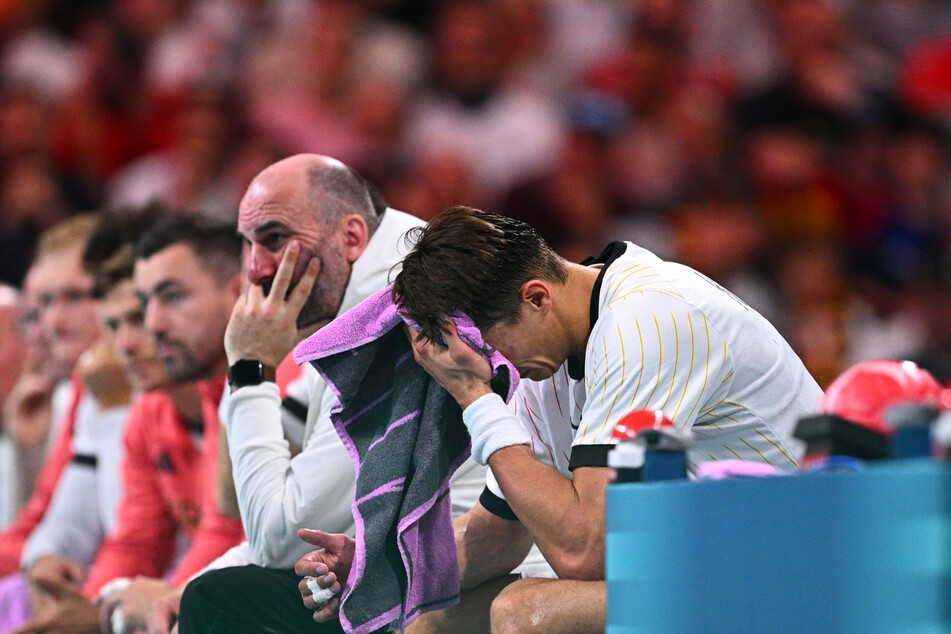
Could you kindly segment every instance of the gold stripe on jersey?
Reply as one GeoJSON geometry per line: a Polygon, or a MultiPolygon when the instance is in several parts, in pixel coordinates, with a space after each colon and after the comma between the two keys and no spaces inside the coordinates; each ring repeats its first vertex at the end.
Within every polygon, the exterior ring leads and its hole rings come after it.
{"type": "Polygon", "coordinates": [[[640,269],[643,269],[648,265],[644,264],[639,264],[627,268],[617,274],[619,275],[612,284],[613,288],[609,287],[607,295],[610,296],[617,292],[625,281],[630,278],[640,269]],[[627,273],[629,274],[622,277],[621,276],[627,273]]]}
{"type": "Polygon", "coordinates": [[[708,453],[707,455],[714,461],[719,462],[719,459],[714,456],[713,455],[708,453]]]}
{"type": "Polygon", "coordinates": [[[754,429],[761,437],[772,445],[787,459],[795,466],[798,468],[799,466],[797,462],[790,456],[775,442],[764,434],[758,429],[754,429]]]}
{"type": "Polygon", "coordinates": [[[585,374],[584,378],[587,392],[589,392],[593,389],[597,375],[597,367],[599,362],[596,351],[589,340],[585,350],[590,352],[591,364],[585,363],[585,374]]]}
{"type": "Polygon", "coordinates": [[[751,444],[743,438],[738,436],[738,439],[749,448],[754,450],[766,463],[772,465],[772,463],[757,449],[751,444]]]}
{"type": "Polygon", "coordinates": [[[626,298],[626,297],[635,293],[641,293],[642,295],[646,291],[652,291],[660,293],[665,293],[679,298],[684,299],[682,295],[671,290],[659,287],[648,287],[646,283],[645,285],[638,286],[633,288],[623,295],[612,300],[608,305],[609,308],[616,302],[626,298]]]}
{"type": "MultiPolygon", "coordinates": [[[[694,413],[699,405],[704,395],[709,375],[710,348],[709,325],[706,319],[705,315],[703,315],[706,337],[706,351],[705,372],[704,381],[696,402],[693,408],[687,418],[686,421],[694,420],[694,413]]],[[[692,327],[692,319],[691,321],[691,329],[692,327]]],[[[686,424],[685,420],[684,427],[686,424]]]]}
{"type": "MultiPolygon", "coordinates": [[[[607,424],[611,419],[612,413],[625,383],[626,373],[626,352],[622,334],[620,328],[620,324],[616,324],[622,355],[622,377],[613,401],[605,418],[602,422],[602,426],[598,434],[603,434],[607,424]]],[[[584,434],[582,434],[582,440],[584,440],[589,425],[586,425],[584,434]]],[[[605,392],[607,385],[607,380],[605,380],[605,392]]],[[[603,405],[603,396],[602,398],[602,407],[603,405]]],[[[605,351],[606,349],[606,341],[605,343],[605,351]]],[[[604,341],[604,334],[602,338],[604,341]]]]}
{"type": "Polygon", "coordinates": [[[746,461],[743,458],[732,449],[726,445],[722,445],[725,449],[731,453],[738,459],[742,461],[746,461]]]}
{"type": "Polygon", "coordinates": [[[585,375],[586,388],[590,391],[596,385],[598,377],[598,367],[600,363],[597,351],[589,340],[586,349],[590,351],[591,361],[590,368],[588,368],[586,364],[585,375]]]}
{"type": "Polygon", "coordinates": [[[633,406],[635,401],[641,384],[644,368],[644,349],[642,332],[639,325],[639,321],[635,316],[635,323],[639,337],[641,358],[638,380],[631,403],[628,407],[629,411],[633,406]]]}
{"type": "MultiPolygon", "coordinates": [[[[774,447],[795,466],[798,467],[798,463],[774,441],[764,434],[758,429],[754,428],[753,430],[761,436],[774,447]]],[[[748,411],[751,411],[744,406],[733,402],[722,401],[716,405],[727,405],[748,411]]],[[[739,422],[734,418],[726,414],[718,414],[717,416],[721,418],[726,418],[734,422],[739,422]]],[[[722,429],[718,426],[710,423],[718,429],[722,429]]],[[[769,462],[764,456],[763,458],[768,464],[769,462]]],[[[746,441],[741,438],[740,440],[747,444],[746,441]]]]}
{"type": "Polygon", "coordinates": [[[654,387],[645,403],[645,404],[649,404],[652,400],[660,381],[660,375],[662,366],[663,354],[662,343],[659,325],[655,314],[653,317],[658,338],[658,360],[657,379],[654,387]]]}
{"type": "MultiPolygon", "coordinates": [[[[691,342],[691,351],[690,366],[687,375],[688,379],[685,383],[683,392],[680,400],[670,420],[675,420],[684,401],[689,383],[689,379],[692,375],[694,363],[695,351],[695,335],[690,314],[688,313],[687,315],[690,328],[691,342]]],[[[690,420],[689,416],[685,421],[684,425],[686,425],[690,420]]]]}
{"type": "Polygon", "coordinates": [[[607,386],[608,378],[610,376],[608,364],[608,354],[606,344],[606,337],[602,333],[602,343],[604,351],[604,362],[605,366],[604,371],[604,377],[602,394],[601,401],[601,406],[603,409],[604,402],[604,398],[606,394],[606,390],[607,386]]]}
{"type": "Polygon", "coordinates": [[[675,362],[673,374],[670,381],[670,388],[667,396],[663,404],[660,409],[664,409],[667,405],[671,396],[678,369],[679,361],[679,332],[674,314],[671,312],[671,318],[674,326],[675,342],[675,362]]]}
{"type": "Polygon", "coordinates": [[[623,284],[625,282],[629,279],[643,279],[661,277],[661,275],[655,272],[654,269],[646,265],[642,265],[641,270],[637,271],[632,268],[630,273],[618,282],[615,286],[615,291],[619,290],[623,284]]]}

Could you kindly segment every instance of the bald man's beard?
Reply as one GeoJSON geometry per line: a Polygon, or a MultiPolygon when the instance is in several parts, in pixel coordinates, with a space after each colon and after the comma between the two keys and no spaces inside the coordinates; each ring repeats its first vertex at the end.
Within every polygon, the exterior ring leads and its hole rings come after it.
{"type": "Polygon", "coordinates": [[[322,326],[334,319],[339,311],[349,278],[351,266],[339,251],[334,248],[335,252],[318,255],[321,266],[318,278],[310,295],[297,317],[297,329],[302,330],[322,326]]]}

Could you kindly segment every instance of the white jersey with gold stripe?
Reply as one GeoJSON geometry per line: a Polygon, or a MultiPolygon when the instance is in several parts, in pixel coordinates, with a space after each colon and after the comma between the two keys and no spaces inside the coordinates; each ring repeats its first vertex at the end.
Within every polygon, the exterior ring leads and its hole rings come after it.
{"type": "MultiPolygon", "coordinates": [[[[524,380],[510,406],[531,436],[536,456],[570,477],[570,471],[581,466],[605,466],[614,424],[628,412],[640,409],[661,410],[676,425],[693,432],[697,444],[688,457],[690,468],[709,460],[738,459],[766,462],[780,469],[796,469],[803,445],[791,437],[797,419],[815,412],[823,392],[785,340],[766,319],[722,287],[691,268],[664,260],[631,243],[612,243],[595,262],[603,262],[603,270],[592,296],[592,327],[585,352],[582,376],[579,362],[570,360],[550,379],[539,382],[524,380]]],[[[498,496],[501,492],[489,473],[489,489],[498,496]]]]}

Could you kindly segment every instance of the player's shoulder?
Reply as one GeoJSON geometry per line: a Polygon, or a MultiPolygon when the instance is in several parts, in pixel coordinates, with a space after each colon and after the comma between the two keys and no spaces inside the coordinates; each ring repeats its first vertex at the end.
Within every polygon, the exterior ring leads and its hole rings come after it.
{"type": "Polygon", "coordinates": [[[693,314],[699,317],[702,311],[686,292],[669,280],[660,281],[656,280],[626,287],[622,284],[609,295],[603,296],[593,331],[619,328],[623,330],[637,323],[647,323],[668,318],[672,314],[693,314]]]}
{"type": "Polygon", "coordinates": [[[608,309],[628,298],[637,299],[646,295],[664,294],[674,298],[682,298],[682,293],[677,284],[677,278],[680,273],[668,263],[648,250],[628,242],[624,253],[608,264],[602,279],[600,293],[601,310],[608,309]]]}

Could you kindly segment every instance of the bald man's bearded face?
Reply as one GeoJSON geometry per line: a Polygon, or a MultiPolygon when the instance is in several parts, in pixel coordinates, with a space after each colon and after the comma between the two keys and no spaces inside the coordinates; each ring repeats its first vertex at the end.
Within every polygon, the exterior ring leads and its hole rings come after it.
{"type": "Polygon", "coordinates": [[[303,244],[300,261],[306,262],[305,257],[317,257],[320,263],[319,275],[309,297],[297,317],[297,328],[302,329],[324,325],[334,319],[340,307],[350,274],[350,267],[336,241],[328,239],[322,246],[321,253],[316,253],[303,244]]]}
{"type": "Polygon", "coordinates": [[[249,283],[260,285],[265,293],[269,294],[272,282],[288,244],[294,239],[300,244],[301,250],[292,278],[292,288],[299,282],[310,260],[315,257],[321,264],[318,277],[309,297],[298,316],[296,325],[300,329],[311,328],[316,325],[320,326],[332,320],[339,309],[349,279],[351,264],[345,259],[339,239],[334,235],[333,227],[297,226],[300,220],[287,218],[277,221],[270,215],[263,215],[259,218],[252,218],[262,230],[256,230],[253,222],[248,222],[245,229],[238,221],[246,240],[243,260],[246,279],[249,283]]]}

